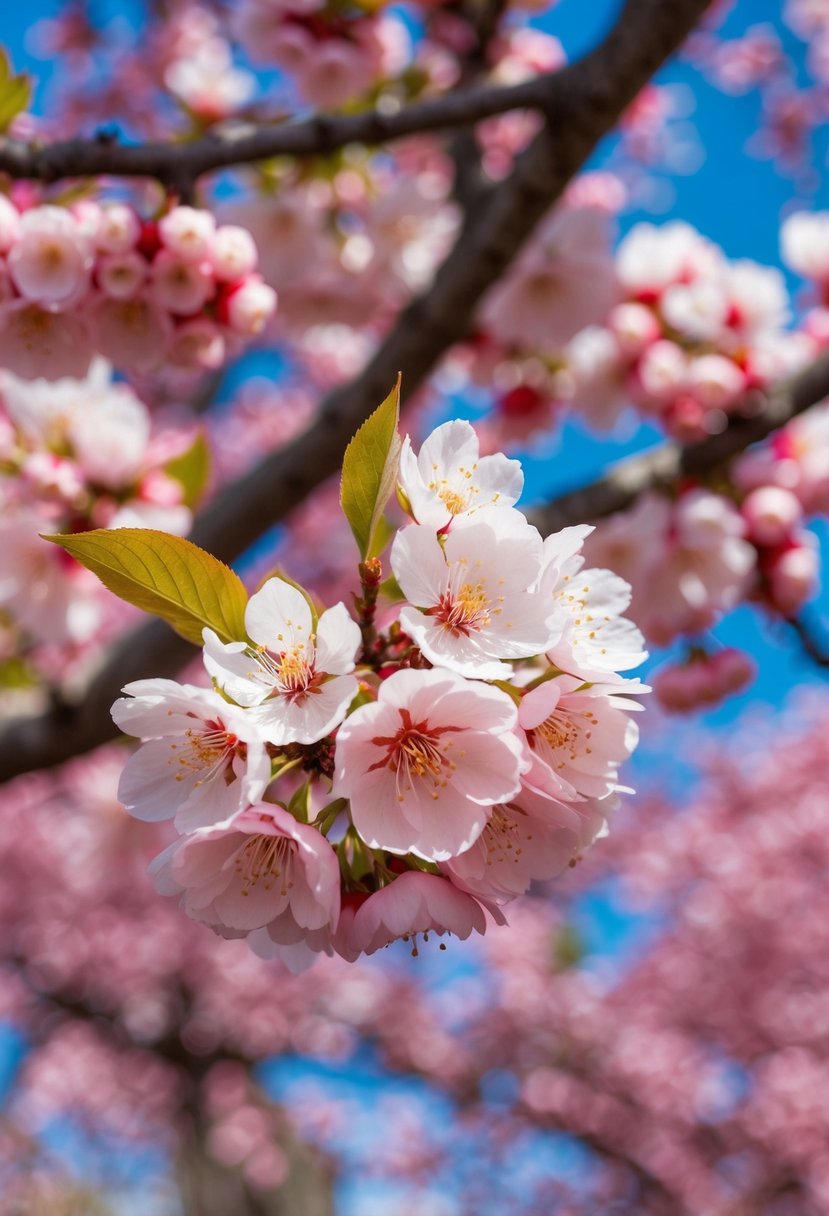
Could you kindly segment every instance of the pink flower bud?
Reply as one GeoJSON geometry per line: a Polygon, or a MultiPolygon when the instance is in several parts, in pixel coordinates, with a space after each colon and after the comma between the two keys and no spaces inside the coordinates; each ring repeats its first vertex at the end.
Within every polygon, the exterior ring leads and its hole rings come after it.
{"type": "Polygon", "coordinates": [[[147,275],[147,262],[135,249],[126,252],[107,255],[100,259],[96,268],[96,276],[99,287],[108,296],[115,299],[129,299],[134,297],[144,285],[147,275]]]}
{"type": "Polygon", "coordinates": [[[131,207],[121,204],[112,204],[102,209],[98,228],[94,238],[97,249],[104,253],[113,254],[123,254],[135,248],[141,235],[142,225],[136,213],[131,207]]]}
{"type": "Polygon", "coordinates": [[[257,276],[250,276],[227,299],[227,316],[230,327],[236,332],[248,337],[256,336],[262,331],[275,312],[277,303],[277,293],[257,276]]]}
{"type": "Polygon", "coordinates": [[[802,511],[799,501],[791,491],[777,486],[768,485],[756,489],[749,493],[742,505],[742,513],[747,525],[750,539],[763,546],[773,546],[781,544],[791,533],[793,528],[800,522],[802,511]]]}
{"type": "Polygon", "coordinates": [[[638,378],[642,388],[647,396],[658,401],[668,401],[684,387],[687,371],[687,359],[680,347],[668,340],[659,340],[645,350],[638,366],[638,378]]]}
{"type": "Polygon", "coordinates": [[[177,315],[190,316],[201,311],[207,300],[214,294],[215,284],[207,264],[186,259],[170,249],[162,249],[152,263],[152,284],[151,289],[153,297],[160,306],[177,315]]]}
{"type": "Polygon", "coordinates": [[[214,217],[207,211],[185,206],[174,208],[160,220],[158,227],[160,238],[165,247],[180,258],[189,261],[199,262],[209,257],[216,228],[214,217]]]}
{"type": "Polygon", "coordinates": [[[810,543],[794,545],[784,550],[773,562],[768,570],[769,591],[774,606],[785,615],[794,615],[815,592],[818,584],[819,557],[815,546],[810,543]]]}
{"type": "Polygon", "coordinates": [[[612,309],[607,319],[607,326],[614,335],[623,355],[633,358],[639,357],[644,350],[660,338],[660,326],[652,310],[641,304],[629,302],[618,305],[612,309]]]}
{"type": "Polygon", "coordinates": [[[709,354],[691,360],[688,366],[688,389],[706,409],[722,409],[727,407],[746,390],[746,376],[732,360],[717,354],[709,354]]]}
{"type": "Polygon", "coordinates": [[[254,240],[246,229],[233,225],[223,225],[217,229],[211,245],[209,261],[217,278],[223,281],[234,282],[250,274],[257,268],[257,250],[254,240]]]}

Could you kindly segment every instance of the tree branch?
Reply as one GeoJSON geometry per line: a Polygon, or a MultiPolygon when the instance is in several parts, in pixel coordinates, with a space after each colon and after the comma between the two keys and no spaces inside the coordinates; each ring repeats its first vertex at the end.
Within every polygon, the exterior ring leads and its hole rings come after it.
{"type": "Polygon", "coordinates": [[[818,636],[815,624],[803,615],[789,619],[788,623],[798,638],[803,650],[813,664],[821,668],[824,672],[829,671],[829,644],[818,636]]]}
{"type": "Polygon", "coordinates": [[[108,134],[44,144],[0,137],[0,171],[14,178],[36,179],[47,184],[63,178],[92,176],[147,177],[170,183],[194,179],[207,172],[282,156],[303,157],[330,153],[350,144],[376,146],[411,135],[459,128],[514,109],[555,109],[558,94],[569,89],[567,70],[543,74],[513,86],[481,86],[464,89],[410,105],[395,112],[371,110],[355,114],[317,115],[309,119],[258,124],[238,122],[189,143],[164,142],[124,145],[108,134]]]}
{"type": "MultiPolygon", "coordinates": [[[[492,189],[466,221],[458,239],[427,293],[410,303],[360,376],[327,396],[314,423],[298,438],[263,461],[253,472],[220,493],[198,519],[191,539],[224,560],[231,561],[338,469],[348,440],[402,372],[404,397],[411,397],[448,349],[467,335],[480,299],[505,271],[533,229],[631,101],[699,19],[711,0],[627,0],[619,21],[602,45],[566,72],[567,88],[555,87],[560,102],[556,116],[521,155],[510,178],[492,189]]],[[[152,622],[120,641],[77,704],[56,706],[44,716],[11,722],[0,738],[0,781],[31,770],[56,765],[111,738],[115,733],[108,709],[126,682],[152,675],[173,675],[193,652],[190,647],[159,622],[152,622]]]]}

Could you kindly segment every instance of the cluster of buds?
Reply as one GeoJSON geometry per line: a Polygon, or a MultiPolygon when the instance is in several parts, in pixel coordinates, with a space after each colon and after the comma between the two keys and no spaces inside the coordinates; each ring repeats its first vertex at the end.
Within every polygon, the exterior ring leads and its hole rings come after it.
{"type": "Polygon", "coordinates": [[[791,490],[776,485],[764,485],[751,490],[742,502],[741,509],[747,528],[747,535],[757,549],[760,580],[759,596],[774,610],[785,617],[793,616],[816,591],[818,578],[819,560],[816,537],[803,526],[803,513],[800,501],[791,490]]]}
{"type": "Polygon", "coordinates": [[[636,746],[639,681],[619,675],[644,659],[642,636],[624,616],[630,588],[608,570],[585,569],[581,548],[589,527],[573,527],[544,539],[515,506],[524,483],[519,463],[500,454],[482,457],[471,425],[455,421],[436,428],[416,455],[407,437],[387,479],[411,521],[395,533],[389,558],[393,577],[383,581],[379,558],[364,551],[355,618],[342,601],[320,612],[306,592],[280,574],[268,578],[247,602],[240,636],[203,629],[203,659],[212,689],[151,678],[127,686],[112,712],[119,727],[144,742],[126,764],[118,794],[131,814],[145,820],[173,819],[179,836],[152,866],[160,891],[178,895],[187,914],[227,937],[248,937],[253,949],[299,968],[322,952],[353,960],[394,940],[450,932],[461,938],[503,919],[502,905],[573,863],[602,831],[619,786],[619,767],[636,746]]]}
{"type": "Polygon", "coordinates": [[[573,403],[601,426],[613,422],[628,403],[658,420],[669,432],[686,443],[724,429],[729,415],[741,411],[751,390],[763,389],[807,360],[814,344],[804,335],[784,330],[788,314],[787,294],[781,272],[749,261],[728,261],[721,250],[684,223],[674,222],[658,228],[648,224],[637,225],[619,245],[615,267],[622,295],[601,326],[589,326],[568,347],[568,365],[574,381],[573,403]]]}
{"type": "Polygon", "coordinates": [[[10,199],[0,195],[0,364],[25,379],[84,377],[96,352],[128,372],[148,373],[167,363],[189,370],[220,367],[228,356],[262,331],[276,309],[276,293],[256,274],[257,250],[251,235],[237,226],[217,226],[210,212],[176,205],[158,220],[145,223],[131,206],[119,203],[100,205],[88,199],[67,207],[41,204],[20,212],[10,199]]]}

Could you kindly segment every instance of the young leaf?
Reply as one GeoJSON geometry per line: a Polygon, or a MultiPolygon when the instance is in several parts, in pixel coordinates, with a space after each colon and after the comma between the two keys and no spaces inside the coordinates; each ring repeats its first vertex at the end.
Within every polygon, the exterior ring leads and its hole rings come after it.
{"type": "Polygon", "coordinates": [[[210,449],[203,432],[199,432],[191,446],[183,452],[169,461],[165,466],[166,475],[181,484],[184,505],[192,509],[197,506],[206,486],[210,472],[210,449]]]}
{"type": "Polygon", "coordinates": [[[247,593],[239,577],[218,559],[185,539],[156,530],[136,528],[94,530],[78,534],[48,535],[43,538],[61,546],[86,568],[95,573],[107,588],[131,604],[164,620],[189,641],[202,645],[202,628],[211,627],[223,642],[244,640],[246,636],[244,621],[247,593]]]}
{"type": "Polygon", "coordinates": [[[0,46],[0,133],[5,132],[9,127],[16,116],[27,109],[31,100],[32,90],[31,79],[24,74],[14,75],[8,53],[0,46]]]}
{"type": "Polygon", "coordinates": [[[399,416],[400,375],[391,393],[359,429],[349,444],[344,456],[340,498],[342,508],[356,540],[363,561],[378,554],[377,545],[383,511],[395,487],[401,442],[397,429],[399,416]]]}

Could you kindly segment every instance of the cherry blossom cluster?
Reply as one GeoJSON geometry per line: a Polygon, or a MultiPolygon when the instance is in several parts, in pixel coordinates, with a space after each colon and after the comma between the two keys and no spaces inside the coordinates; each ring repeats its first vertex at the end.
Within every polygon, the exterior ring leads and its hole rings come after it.
{"type": "MultiPolygon", "coordinates": [[[[673,500],[654,493],[643,495],[633,508],[608,520],[586,541],[589,560],[612,565],[632,586],[631,614],[650,642],[661,647],[684,638],[691,640],[687,661],[668,666],[654,682],[657,694],[664,707],[682,711],[713,703],[746,687],[754,674],[754,665],[747,655],[729,648],[710,653],[704,635],[726,614],[745,601],[758,603],[774,616],[791,619],[816,592],[819,578],[818,539],[804,526],[805,510],[795,491],[802,462],[815,471],[821,494],[825,493],[827,442],[817,439],[826,429],[823,410],[791,422],[771,443],[745,454],[735,465],[733,497],[698,486],[685,489],[673,500]],[[800,431],[815,438],[801,448],[795,438],[800,431]]],[[[806,495],[807,510],[813,511],[819,498],[806,495]]]]}
{"type": "Polygon", "coordinates": [[[321,951],[353,960],[394,940],[449,932],[463,938],[503,919],[502,906],[527,890],[532,880],[554,877],[602,833],[619,784],[618,769],[636,745],[639,681],[619,675],[644,659],[641,634],[623,615],[629,599],[628,585],[607,570],[585,569],[581,548],[589,527],[569,528],[544,540],[514,505],[524,484],[519,464],[499,454],[481,458],[472,426],[456,421],[436,428],[416,455],[407,437],[399,459],[399,498],[411,520],[391,543],[392,607],[379,609],[380,561],[363,562],[356,620],[341,601],[318,614],[306,593],[280,575],[268,578],[247,604],[244,636],[228,642],[206,627],[203,658],[212,689],[155,679],[133,682],[112,709],[117,725],[144,742],[127,762],[118,794],[131,814],[143,820],[173,819],[179,836],[152,866],[159,890],[179,896],[186,913],[227,937],[247,936],[253,948],[299,967],[321,951]]]}
{"type": "Polygon", "coordinates": [[[166,466],[191,441],[186,434],[153,430],[148,408],[125,383],[112,383],[110,366],[96,359],[86,380],[24,381],[8,372],[0,372],[0,501],[3,511],[0,527],[0,608],[29,641],[60,646],[88,641],[100,627],[104,595],[100,584],[75,562],[39,538],[42,533],[83,531],[91,527],[145,526],[185,534],[193,521],[182,483],[166,466]]]}
{"type": "Polygon", "coordinates": [[[173,206],[157,220],[146,221],[128,204],[84,200],[67,207],[45,204],[19,210],[11,199],[0,194],[0,364],[25,379],[84,377],[95,352],[129,372],[148,373],[167,363],[189,370],[216,368],[262,330],[274,313],[277,295],[256,272],[257,249],[249,233],[235,225],[217,226],[211,212],[186,206],[173,206]]]}
{"type": "Polygon", "coordinates": [[[664,708],[674,712],[688,712],[703,707],[716,705],[728,696],[741,692],[751,683],[756,673],[756,663],[744,652],[730,646],[711,653],[695,646],[686,662],[669,664],[661,668],[653,677],[653,691],[656,698],[664,708]]]}
{"type": "Polygon", "coordinates": [[[363,95],[379,80],[399,73],[409,60],[410,42],[405,23],[399,17],[373,5],[328,3],[324,0],[245,0],[233,14],[233,29],[254,64],[279,67],[293,78],[299,95],[304,102],[323,109],[335,108],[352,99],[363,95]]]}
{"type": "Polygon", "coordinates": [[[814,345],[805,334],[786,331],[783,327],[789,316],[787,294],[781,272],[746,260],[731,261],[687,224],[676,221],[658,228],[648,224],[637,225],[619,245],[615,268],[622,297],[600,326],[590,326],[577,336],[568,349],[568,365],[574,381],[573,404],[600,428],[612,424],[629,402],[645,415],[657,418],[668,432],[687,442],[724,429],[729,415],[740,411],[752,390],[762,389],[801,366],[814,351],[814,345]]]}

